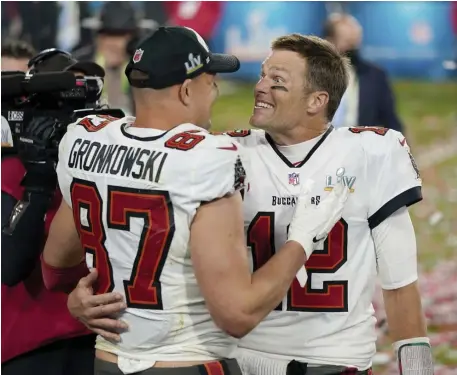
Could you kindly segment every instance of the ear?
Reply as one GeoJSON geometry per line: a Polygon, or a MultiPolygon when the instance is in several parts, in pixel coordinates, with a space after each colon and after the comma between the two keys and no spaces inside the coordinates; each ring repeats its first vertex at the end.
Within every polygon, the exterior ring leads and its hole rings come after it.
{"type": "Polygon", "coordinates": [[[307,112],[312,115],[315,115],[319,113],[324,111],[327,106],[329,100],[329,96],[327,92],[323,91],[316,91],[318,92],[313,92],[310,96],[309,94],[308,101],[307,112]]]}
{"type": "Polygon", "coordinates": [[[182,103],[186,106],[189,106],[191,101],[191,97],[192,87],[191,82],[193,82],[189,79],[188,79],[184,81],[184,83],[180,86],[179,93],[179,98],[182,103]]]}

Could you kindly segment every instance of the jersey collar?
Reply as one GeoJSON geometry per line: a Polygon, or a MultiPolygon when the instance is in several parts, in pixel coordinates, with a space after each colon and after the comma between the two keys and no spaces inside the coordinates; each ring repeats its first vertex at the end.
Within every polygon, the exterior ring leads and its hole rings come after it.
{"type": "Polygon", "coordinates": [[[334,129],[333,125],[330,125],[329,127],[321,138],[312,148],[306,156],[301,162],[294,164],[287,159],[278,149],[276,145],[271,137],[268,133],[265,133],[265,137],[268,142],[272,148],[279,157],[288,167],[293,168],[299,168],[303,166],[311,157],[323,143],[328,136],[334,129]]]}

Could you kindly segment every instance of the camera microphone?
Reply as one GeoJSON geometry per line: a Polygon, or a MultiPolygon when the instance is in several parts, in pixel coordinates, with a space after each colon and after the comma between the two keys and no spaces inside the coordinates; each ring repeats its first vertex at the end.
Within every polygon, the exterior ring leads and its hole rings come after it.
{"type": "Polygon", "coordinates": [[[2,75],[1,79],[2,97],[15,97],[20,96],[25,94],[23,87],[24,77],[26,76],[17,74],[18,75],[10,75],[4,76],[2,75]]]}
{"type": "Polygon", "coordinates": [[[76,78],[72,72],[54,72],[50,73],[41,73],[33,75],[29,78],[25,78],[25,76],[19,74],[2,76],[1,80],[2,92],[2,97],[17,97],[23,95],[51,92],[70,90],[76,87],[76,78]]]}
{"type": "Polygon", "coordinates": [[[27,93],[41,93],[59,91],[63,91],[70,90],[76,87],[76,78],[72,72],[54,72],[52,73],[41,73],[33,75],[27,82],[25,85],[27,93]]]}

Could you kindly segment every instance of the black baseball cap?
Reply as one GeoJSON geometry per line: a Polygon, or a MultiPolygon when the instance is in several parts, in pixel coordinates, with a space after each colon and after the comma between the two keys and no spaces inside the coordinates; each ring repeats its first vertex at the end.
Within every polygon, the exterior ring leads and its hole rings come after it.
{"type": "Polygon", "coordinates": [[[183,82],[188,79],[194,78],[203,73],[229,73],[236,72],[240,66],[239,60],[233,55],[211,53],[203,39],[195,30],[185,27],[160,27],[146,38],[141,41],[126,68],[125,73],[132,87],[141,88],[163,89],[183,82]],[[148,76],[144,79],[133,79],[129,77],[132,70],[139,70],[148,76]]]}
{"type": "Polygon", "coordinates": [[[34,73],[41,73],[69,71],[78,71],[83,73],[87,76],[94,76],[104,78],[105,72],[102,67],[94,62],[89,61],[85,62],[76,60],[70,53],[57,49],[48,49],[41,52],[30,60],[28,64],[34,73]]]}

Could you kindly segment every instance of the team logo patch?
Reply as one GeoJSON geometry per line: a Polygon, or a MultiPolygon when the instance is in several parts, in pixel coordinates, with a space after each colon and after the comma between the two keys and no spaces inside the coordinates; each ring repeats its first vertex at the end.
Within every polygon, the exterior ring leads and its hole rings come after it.
{"type": "Polygon", "coordinates": [[[349,188],[350,193],[354,193],[354,189],[353,187],[356,180],[356,176],[348,176],[347,177],[346,172],[344,167],[339,167],[341,168],[338,168],[334,176],[327,175],[326,178],[324,191],[329,191],[333,190],[335,184],[340,182],[340,180],[343,184],[343,185],[349,188]]]}
{"type": "Polygon", "coordinates": [[[416,178],[418,181],[421,177],[420,174],[419,169],[412,154],[410,150],[410,148],[406,141],[406,140],[405,136],[402,140],[398,139],[399,142],[402,147],[405,148],[408,153],[412,166],[416,174],[416,178]]]}
{"type": "Polygon", "coordinates": [[[201,56],[199,55],[194,56],[191,52],[188,57],[188,61],[184,63],[186,70],[186,72],[188,75],[193,73],[203,67],[203,64],[201,60],[201,56]]]}
{"type": "Polygon", "coordinates": [[[244,189],[245,185],[246,173],[240,157],[238,155],[238,157],[235,164],[234,177],[234,189],[237,190],[244,189]]]}
{"type": "Polygon", "coordinates": [[[299,178],[299,174],[294,172],[295,173],[289,173],[288,178],[288,180],[289,184],[295,186],[299,184],[300,182],[299,178]]]}
{"type": "Polygon", "coordinates": [[[23,121],[24,117],[24,112],[22,111],[8,111],[8,121],[23,121]]]}
{"type": "Polygon", "coordinates": [[[137,49],[134,54],[133,59],[132,59],[134,63],[137,63],[141,61],[144,51],[145,50],[140,49],[137,49]]]}

